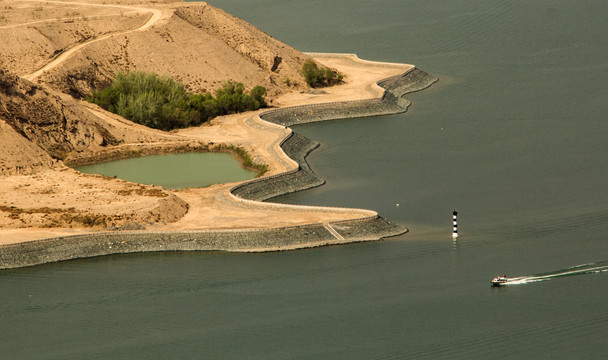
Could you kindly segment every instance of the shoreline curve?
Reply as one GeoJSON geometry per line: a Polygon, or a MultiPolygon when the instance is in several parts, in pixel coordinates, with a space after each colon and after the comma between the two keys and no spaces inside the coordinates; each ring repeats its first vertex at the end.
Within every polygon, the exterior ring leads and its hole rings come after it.
{"type": "MultiPolygon", "coordinates": [[[[162,251],[204,251],[257,252],[280,251],[377,240],[403,234],[408,231],[405,227],[391,223],[371,210],[367,210],[369,216],[357,219],[263,229],[247,229],[171,231],[123,231],[101,232],[57,237],[0,246],[0,269],[18,268],[68,260],[126,253],[162,251]]],[[[383,90],[380,98],[293,106],[268,110],[259,114],[259,119],[276,126],[287,128],[292,125],[329,120],[404,113],[411,103],[402,96],[429,87],[439,79],[415,67],[401,74],[380,80],[375,85],[383,90]]],[[[307,155],[318,147],[318,143],[292,131],[280,142],[280,147],[298,167],[290,171],[246,181],[233,186],[229,191],[230,197],[240,204],[252,205],[282,195],[323,185],[325,181],[312,171],[306,161],[307,155]]],[[[315,57],[330,56],[340,56],[349,57],[358,62],[391,65],[403,65],[362,60],[353,54],[324,54],[314,53],[315,57]]]]}

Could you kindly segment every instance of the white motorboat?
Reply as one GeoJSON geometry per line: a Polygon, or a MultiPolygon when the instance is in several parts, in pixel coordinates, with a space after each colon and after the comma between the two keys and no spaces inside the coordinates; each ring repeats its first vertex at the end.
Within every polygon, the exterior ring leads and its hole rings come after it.
{"type": "Polygon", "coordinates": [[[494,286],[501,286],[507,283],[508,281],[508,279],[506,275],[501,275],[503,276],[498,276],[494,278],[491,280],[491,284],[494,286]]]}

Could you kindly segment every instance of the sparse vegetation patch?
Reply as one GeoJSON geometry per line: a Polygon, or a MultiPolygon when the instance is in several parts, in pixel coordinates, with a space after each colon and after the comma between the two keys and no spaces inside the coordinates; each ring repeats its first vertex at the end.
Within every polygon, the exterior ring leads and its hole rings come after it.
{"type": "Polygon", "coordinates": [[[232,81],[225,82],[222,87],[216,91],[215,98],[211,93],[195,94],[186,91],[183,84],[167,76],[159,76],[153,73],[137,72],[118,73],[110,86],[100,91],[95,91],[88,100],[99,105],[105,109],[120,115],[134,122],[154,128],[164,130],[169,130],[199,125],[217,116],[259,109],[268,106],[265,99],[266,89],[262,86],[256,86],[246,93],[243,84],[232,81]]]}

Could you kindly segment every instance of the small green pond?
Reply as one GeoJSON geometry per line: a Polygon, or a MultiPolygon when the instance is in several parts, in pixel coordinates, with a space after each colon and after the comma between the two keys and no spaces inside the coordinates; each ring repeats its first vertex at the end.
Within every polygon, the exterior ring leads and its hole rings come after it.
{"type": "Polygon", "coordinates": [[[74,167],[81,172],[91,174],[99,174],[122,179],[137,183],[162,186],[167,189],[174,189],[192,187],[203,187],[214,184],[245,180],[254,178],[256,174],[241,167],[239,163],[231,154],[223,153],[179,153],[181,154],[156,155],[118,160],[96,164],[74,167]]]}

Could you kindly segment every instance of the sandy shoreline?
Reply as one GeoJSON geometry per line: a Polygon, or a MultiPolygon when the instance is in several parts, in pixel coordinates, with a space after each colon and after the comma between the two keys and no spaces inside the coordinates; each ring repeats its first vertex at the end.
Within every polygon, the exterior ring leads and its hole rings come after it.
{"type": "MultiPolygon", "coordinates": [[[[178,197],[185,198],[190,205],[189,211],[181,220],[165,225],[152,225],[155,231],[186,229],[206,230],[215,229],[224,229],[269,228],[281,226],[301,225],[326,221],[338,221],[369,216],[371,212],[364,210],[323,208],[313,211],[299,207],[260,203],[256,204],[260,209],[248,209],[244,211],[230,202],[240,202],[235,197],[230,195],[228,191],[232,184],[214,186],[202,189],[192,189],[175,193],[178,197]],[[285,212],[285,208],[289,208],[290,212],[285,212]]],[[[215,125],[185,129],[172,136],[177,144],[192,143],[206,144],[213,143],[231,144],[243,147],[253,154],[257,161],[268,165],[269,169],[268,175],[278,174],[295,169],[299,166],[285,155],[279,147],[280,142],[292,131],[288,128],[268,123],[260,119],[257,112],[230,116],[214,120],[215,125]]],[[[357,66],[358,60],[355,56],[338,54],[333,57],[328,55],[318,58],[319,62],[326,62],[346,74],[348,80],[347,84],[328,89],[327,94],[320,95],[300,94],[290,94],[278,100],[283,106],[334,102],[338,101],[368,99],[378,97],[377,82],[381,79],[399,74],[414,67],[410,65],[394,65],[386,66],[379,62],[377,66],[361,61],[362,66],[357,66]]],[[[86,233],[87,229],[79,228],[73,229],[39,229],[26,228],[22,229],[0,229],[0,244],[10,244],[76,233],[86,233]]],[[[169,148],[169,144],[160,144],[169,148]]]]}
{"type": "MultiPolygon", "coordinates": [[[[83,250],[77,244],[100,239],[119,239],[123,236],[135,236],[141,243],[138,248],[123,249],[118,252],[177,250],[274,251],[362,241],[378,240],[383,237],[401,234],[408,229],[388,223],[371,210],[324,207],[298,206],[248,200],[236,196],[230,192],[238,183],[216,185],[199,189],[188,189],[170,192],[188,204],[188,212],[175,222],[148,225],[145,231],[117,231],[110,233],[103,231],[91,231],[85,228],[19,229],[0,229],[0,258],[4,257],[5,267],[10,267],[6,260],[16,248],[38,247],[42,244],[70,241],[73,247],[71,255],[63,255],[59,259],[94,256],[114,253],[108,248],[91,253],[83,250]],[[236,246],[228,241],[223,245],[184,247],[169,240],[160,248],[151,248],[145,244],[144,238],[166,237],[170,239],[184,235],[203,243],[216,236],[218,232],[234,237],[236,233],[245,238],[254,230],[266,234],[284,233],[286,229],[300,229],[313,226],[321,228],[313,237],[326,232],[320,239],[303,237],[296,240],[268,242],[236,246]],[[362,235],[350,230],[345,232],[345,237],[336,232],[332,224],[343,224],[344,228],[350,229],[349,222],[368,221],[367,228],[379,227],[377,234],[369,233],[362,235]]],[[[285,154],[280,145],[291,133],[291,129],[262,120],[258,112],[234,115],[214,120],[214,125],[180,130],[174,136],[184,138],[184,142],[232,144],[243,147],[253,154],[256,161],[268,164],[269,172],[265,177],[273,177],[299,170],[301,166],[285,154]]],[[[364,62],[352,55],[324,54],[317,60],[326,61],[347,75],[350,83],[330,89],[327,94],[312,96],[308,94],[290,94],[281,99],[283,104],[326,104],[338,101],[373,99],[378,98],[377,82],[383,79],[408,72],[414,66],[364,62]]],[[[33,263],[53,261],[58,259],[51,256],[33,263]]],[[[45,253],[49,249],[37,249],[45,253]]]]}
{"type": "MultiPolygon", "coordinates": [[[[90,141],[101,144],[69,153],[64,159],[65,163],[80,164],[150,154],[197,151],[222,151],[229,147],[240,147],[250,155],[255,163],[267,165],[265,177],[252,181],[173,191],[101,176],[81,174],[33,148],[30,163],[41,168],[19,166],[5,169],[0,187],[0,268],[24,266],[79,257],[97,256],[114,252],[100,243],[112,243],[116,252],[157,251],[170,248],[179,250],[271,251],[378,239],[406,232],[404,227],[391,224],[372,210],[285,205],[262,201],[282,194],[321,185],[324,181],[311,171],[305,160],[306,154],[317,146],[312,141],[295,135],[283,122],[290,117],[306,118],[321,112],[322,118],[311,117],[308,121],[405,112],[409,103],[401,98],[411,84],[420,88],[428,87],[437,79],[415,79],[413,65],[365,61],[352,54],[331,54],[309,53],[318,62],[345,74],[345,83],[320,92],[292,91],[274,99],[275,109],[219,117],[205,125],[167,133],[137,125],[87,102],[76,100],[48,87],[43,88],[42,96],[55,97],[74,110],[77,117],[87,116],[89,125],[104,131],[90,134],[90,141]],[[126,246],[120,239],[128,236],[136,246],[126,246]],[[103,145],[108,138],[112,146],[103,145]]],[[[45,83],[54,78],[47,73],[61,72],[64,64],[88,49],[121,35],[145,33],[176,21],[172,6],[159,8],[123,7],[148,16],[126,18],[129,28],[78,43],[47,63],[23,72],[23,77],[45,83]]],[[[74,2],[81,8],[117,9],[123,6],[74,2]]],[[[19,164],[19,150],[8,149],[9,163],[19,164]]],[[[181,19],[187,19],[194,13],[181,9],[181,19]]],[[[233,21],[220,11],[211,9],[221,18],[233,21]]],[[[50,1],[49,9],[64,2],[50,1]]],[[[29,92],[27,83],[20,85],[29,92]]],[[[15,141],[5,135],[4,141],[15,141]]]]}

